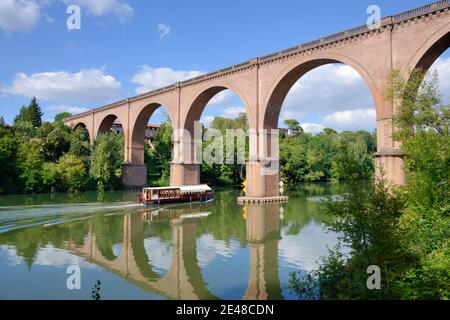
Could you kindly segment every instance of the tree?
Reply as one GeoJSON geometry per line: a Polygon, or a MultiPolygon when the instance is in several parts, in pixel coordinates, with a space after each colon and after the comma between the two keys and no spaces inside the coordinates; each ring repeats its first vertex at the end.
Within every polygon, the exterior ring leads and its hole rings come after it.
{"type": "Polygon", "coordinates": [[[35,97],[33,97],[28,107],[29,119],[35,128],[39,128],[42,124],[42,117],[43,113],[35,97]]]}
{"type": "Polygon", "coordinates": [[[419,70],[415,70],[408,80],[403,79],[399,72],[394,72],[392,80],[393,85],[389,95],[400,105],[399,111],[394,119],[397,129],[395,136],[401,143],[401,149],[404,155],[407,183],[405,190],[408,195],[407,206],[402,220],[406,237],[406,247],[421,259],[418,265],[411,265],[408,271],[404,273],[401,285],[403,298],[426,299],[448,299],[450,295],[450,234],[450,167],[450,106],[442,103],[441,96],[439,92],[439,80],[437,74],[424,74],[419,70]]]}
{"type": "Polygon", "coordinates": [[[58,159],[58,172],[60,176],[64,190],[71,192],[77,192],[86,190],[89,182],[88,175],[88,171],[84,162],[81,158],[74,156],[76,155],[67,154],[58,159]]]}
{"type": "Polygon", "coordinates": [[[10,137],[2,137],[0,140],[0,193],[11,193],[17,191],[17,179],[18,175],[17,164],[17,155],[19,147],[19,143],[17,139],[10,137]]]}
{"type": "Polygon", "coordinates": [[[284,123],[288,128],[288,135],[292,137],[294,137],[300,134],[303,134],[304,132],[303,128],[302,128],[297,120],[293,119],[286,119],[284,122],[284,123]]]}
{"type": "Polygon", "coordinates": [[[16,125],[21,122],[32,122],[31,119],[31,114],[29,108],[25,106],[22,106],[20,110],[18,115],[15,117],[14,121],[14,125],[16,125]]]}
{"type": "MultiPolygon", "coordinates": [[[[405,160],[406,186],[396,188],[389,186],[382,180],[376,183],[370,192],[366,192],[353,184],[350,192],[342,196],[337,200],[329,199],[324,208],[324,212],[334,218],[331,224],[331,229],[339,234],[341,245],[351,248],[349,254],[345,256],[339,248],[334,249],[314,274],[318,274],[318,280],[322,297],[326,299],[448,299],[450,295],[450,214],[450,106],[442,104],[438,90],[438,80],[436,76],[426,76],[420,71],[415,70],[408,80],[403,79],[398,71],[394,72],[392,79],[392,88],[386,96],[399,106],[394,121],[396,125],[395,137],[400,141],[405,160]],[[367,276],[366,269],[370,265],[380,266],[383,283],[381,290],[368,291],[366,285],[367,276]]],[[[362,141],[356,154],[363,154],[365,141],[364,136],[358,133],[342,133],[340,137],[345,139],[341,147],[346,149],[339,170],[340,174],[349,177],[359,177],[354,148],[357,141],[362,141]]]]}
{"type": "Polygon", "coordinates": [[[62,123],[64,119],[72,116],[72,114],[68,112],[64,112],[57,114],[54,119],[54,122],[57,122],[62,123]]]}
{"type": "MultiPolygon", "coordinates": [[[[60,124],[58,124],[51,130],[43,140],[42,145],[43,151],[46,161],[50,161],[55,162],[64,154],[68,152],[70,148],[70,132],[68,128],[60,124]]],[[[38,131],[41,129],[39,127],[38,131]]]]}
{"type": "Polygon", "coordinates": [[[72,132],[70,138],[70,146],[69,153],[87,160],[91,153],[91,148],[89,139],[89,135],[86,129],[82,127],[77,127],[72,132]]]}
{"type": "Polygon", "coordinates": [[[323,131],[326,135],[333,135],[337,134],[337,131],[333,130],[335,129],[329,128],[324,128],[323,131]]]}
{"type": "Polygon", "coordinates": [[[113,132],[107,132],[109,133],[100,134],[97,138],[94,144],[91,171],[92,178],[97,182],[97,189],[101,191],[106,190],[113,190],[121,186],[121,174],[124,155],[124,139],[123,135],[120,135],[113,132]]]}
{"type": "Polygon", "coordinates": [[[14,137],[15,134],[14,129],[13,127],[7,125],[4,120],[3,117],[0,117],[0,138],[5,137],[14,137]]]}
{"type": "Polygon", "coordinates": [[[22,190],[27,193],[38,193],[42,191],[42,176],[44,161],[44,157],[41,151],[41,145],[36,141],[32,140],[23,143],[20,145],[18,153],[19,162],[18,166],[20,174],[19,179],[22,186],[22,190]]]}
{"type": "Polygon", "coordinates": [[[145,160],[147,167],[149,184],[156,186],[167,186],[170,182],[170,163],[172,159],[172,152],[173,148],[172,135],[173,130],[169,119],[166,119],[161,125],[154,138],[152,143],[154,147],[145,146],[145,160]]]}

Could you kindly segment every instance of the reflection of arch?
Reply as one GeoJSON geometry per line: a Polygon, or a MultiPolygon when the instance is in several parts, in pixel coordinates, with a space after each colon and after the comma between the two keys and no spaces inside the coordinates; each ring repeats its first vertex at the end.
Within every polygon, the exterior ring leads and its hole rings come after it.
{"type": "Polygon", "coordinates": [[[147,253],[145,249],[144,242],[143,217],[136,215],[129,215],[130,223],[129,230],[125,231],[124,236],[125,241],[130,241],[131,247],[131,252],[134,258],[134,262],[139,269],[141,273],[146,279],[150,280],[154,280],[159,279],[159,275],[154,271],[152,266],[149,263],[149,259],[147,253]]]}
{"type": "Polygon", "coordinates": [[[424,42],[419,48],[412,58],[408,64],[409,70],[405,70],[405,72],[409,72],[416,68],[418,68],[426,72],[432,65],[450,46],[450,23],[449,23],[443,27],[431,37],[424,42]]]}
{"type": "Polygon", "coordinates": [[[170,267],[165,277],[158,281],[158,286],[166,288],[172,295],[178,299],[191,299],[212,300],[218,299],[208,289],[203,279],[197,258],[196,235],[196,224],[195,219],[190,219],[186,221],[178,219],[171,220],[173,240],[173,259],[170,267]]]}
{"type": "MultiPolygon", "coordinates": [[[[111,129],[115,121],[118,119],[120,120],[119,117],[114,114],[110,114],[106,116],[101,120],[97,133],[97,135],[103,133],[109,132],[111,129]]],[[[123,127],[123,123],[121,121],[122,125],[123,127]]]]}
{"type": "Polygon", "coordinates": [[[286,97],[293,85],[307,73],[316,68],[325,65],[335,63],[340,63],[345,64],[353,68],[365,81],[371,93],[374,100],[377,116],[381,111],[383,101],[378,89],[374,81],[368,72],[362,66],[352,59],[340,54],[324,54],[322,57],[306,58],[302,61],[293,63],[284,69],[277,77],[268,91],[265,101],[267,101],[264,112],[264,120],[263,127],[266,129],[274,129],[278,128],[278,121],[282,105],[286,97]]]}
{"type": "Polygon", "coordinates": [[[146,290],[174,299],[215,299],[216,297],[209,292],[202,278],[196,255],[196,225],[194,219],[186,222],[179,219],[173,219],[171,223],[174,249],[172,264],[165,276],[161,278],[149,263],[149,259],[144,244],[144,214],[130,213],[123,216],[123,244],[119,257],[113,257],[112,249],[106,258],[103,250],[98,249],[96,232],[90,226],[89,235],[82,246],[69,242],[69,247],[73,253],[86,257],[91,262],[101,266],[113,272],[146,290]]]}
{"type": "MultiPolygon", "coordinates": [[[[197,95],[194,99],[192,103],[188,104],[189,108],[187,112],[183,123],[182,124],[181,128],[185,129],[192,133],[193,133],[194,129],[194,122],[199,121],[204,110],[206,106],[211,100],[215,96],[221,92],[226,90],[230,90],[239,97],[244,106],[245,112],[249,118],[252,114],[250,111],[249,104],[245,96],[240,89],[232,84],[228,83],[222,84],[217,84],[205,89],[197,95]]],[[[250,122],[250,119],[247,120],[250,122]]]]}

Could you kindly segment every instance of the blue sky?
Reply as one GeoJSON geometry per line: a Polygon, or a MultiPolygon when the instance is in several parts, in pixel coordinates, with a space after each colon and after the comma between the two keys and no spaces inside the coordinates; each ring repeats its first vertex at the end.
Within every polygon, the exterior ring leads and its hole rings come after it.
{"type": "MultiPolygon", "coordinates": [[[[45,119],[50,120],[58,112],[67,110],[78,112],[206,72],[212,71],[360,25],[364,24],[368,16],[365,9],[372,4],[380,5],[383,17],[429,3],[418,0],[393,1],[387,0],[306,1],[297,0],[261,1],[216,1],[212,0],[184,1],[90,0],[0,0],[0,114],[8,123],[12,122],[21,105],[28,104],[31,95],[36,95],[43,108],[45,119]],[[67,30],[67,7],[70,3],[81,6],[81,30],[67,30]]],[[[373,103],[368,90],[357,74],[346,66],[330,65],[315,70],[294,86],[283,107],[281,118],[295,118],[312,131],[329,124],[338,127],[373,129],[374,121],[357,121],[374,115],[373,103]],[[327,94],[315,95],[318,83],[327,94]],[[323,75],[332,73],[336,76],[334,81],[323,75]]],[[[206,123],[215,115],[233,116],[242,109],[242,103],[231,93],[223,93],[206,109],[202,117],[206,123]]],[[[446,53],[438,62],[443,70],[450,71],[450,55],[446,53]]],[[[442,84],[446,90],[450,88],[450,79],[442,84]]],[[[160,117],[156,116],[150,122],[158,122],[160,117]]]]}

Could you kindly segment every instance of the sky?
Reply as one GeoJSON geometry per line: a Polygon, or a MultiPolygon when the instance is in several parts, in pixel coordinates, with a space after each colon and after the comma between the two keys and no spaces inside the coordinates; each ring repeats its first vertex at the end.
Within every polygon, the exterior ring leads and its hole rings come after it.
{"type": "MultiPolygon", "coordinates": [[[[21,106],[28,104],[32,96],[36,96],[44,112],[44,120],[51,120],[59,112],[68,111],[74,114],[186,79],[281,50],[367,23],[367,6],[378,4],[384,17],[427,4],[430,0],[378,0],[314,1],[292,0],[265,1],[209,0],[176,1],[112,0],[0,0],[0,114],[8,123],[12,123],[21,106]],[[79,5],[82,29],[68,30],[66,23],[70,15],[66,11],[70,5],[79,5]]],[[[279,125],[287,118],[297,119],[307,132],[316,132],[327,126],[340,130],[373,130],[375,123],[375,110],[370,92],[358,73],[346,65],[328,65],[312,70],[293,86],[282,108],[279,125]]],[[[243,110],[242,101],[229,90],[213,98],[201,116],[207,125],[215,115],[233,117],[243,110]]],[[[450,55],[447,51],[434,64],[441,77],[441,89],[444,95],[450,96],[450,55]]],[[[158,110],[149,122],[156,123],[162,121],[164,113],[158,110]]]]}

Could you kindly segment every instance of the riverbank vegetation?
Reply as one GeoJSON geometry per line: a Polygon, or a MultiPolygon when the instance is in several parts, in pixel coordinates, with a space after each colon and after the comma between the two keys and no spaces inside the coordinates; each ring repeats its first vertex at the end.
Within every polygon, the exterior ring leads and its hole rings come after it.
{"type": "MultiPolygon", "coordinates": [[[[57,114],[53,122],[43,122],[41,108],[34,97],[29,105],[21,108],[11,127],[0,120],[0,194],[21,193],[44,193],[116,190],[123,188],[120,180],[124,154],[124,136],[113,131],[97,135],[91,148],[88,133],[83,127],[69,128],[62,122],[70,113],[57,114]]],[[[318,134],[305,133],[296,120],[285,120],[288,129],[281,130],[280,139],[280,154],[281,176],[284,182],[290,184],[321,181],[339,181],[351,179],[369,179],[374,169],[374,154],[376,147],[376,134],[363,131],[338,133],[329,127],[318,134]],[[356,177],[351,177],[346,173],[351,166],[358,168],[356,177]]],[[[171,122],[167,119],[156,133],[151,145],[146,145],[144,153],[148,169],[148,184],[152,186],[165,186],[169,184],[173,144],[171,122]]],[[[241,185],[245,178],[245,159],[248,159],[248,135],[245,146],[245,158],[238,162],[237,142],[238,138],[234,137],[234,163],[201,163],[201,181],[216,186],[232,186],[241,185]]],[[[208,128],[204,127],[204,133],[211,129],[220,131],[223,136],[223,156],[227,154],[226,132],[230,129],[248,131],[248,124],[246,114],[242,113],[235,118],[216,117],[208,128]]],[[[203,149],[208,148],[214,139],[203,142],[203,149]]]]}
{"type": "Polygon", "coordinates": [[[40,193],[77,192],[89,190],[111,190],[121,188],[120,179],[121,167],[123,160],[123,137],[113,132],[99,135],[91,149],[88,133],[80,127],[73,130],[62,123],[62,119],[71,114],[65,113],[57,115],[54,122],[42,122],[42,110],[34,97],[28,107],[22,107],[12,126],[5,125],[4,121],[0,121],[0,194],[15,193],[40,193]]]}
{"type": "MultiPolygon", "coordinates": [[[[366,131],[358,131],[354,132],[346,131],[339,133],[329,127],[317,134],[305,133],[297,120],[290,119],[285,121],[288,130],[281,130],[280,137],[280,163],[282,180],[290,185],[305,182],[344,181],[351,179],[358,179],[363,180],[371,178],[374,170],[374,155],[376,151],[376,132],[370,133],[366,131]]],[[[149,172],[149,183],[156,186],[163,186],[169,184],[172,143],[171,139],[172,129],[169,121],[165,121],[156,135],[152,149],[147,146],[145,154],[149,172]]],[[[245,163],[237,162],[237,138],[234,137],[234,163],[213,164],[201,163],[201,181],[216,186],[231,186],[241,185],[245,178],[245,163]]],[[[237,117],[233,119],[221,117],[215,117],[208,129],[204,128],[204,132],[211,129],[220,131],[223,137],[223,147],[222,154],[226,159],[227,149],[226,130],[242,130],[247,133],[248,127],[247,116],[243,112],[237,117]]],[[[246,137],[245,159],[248,159],[248,137],[246,137]]],[[[203,141],[203,150],[215,140],[203,141]]]]}
{"type": "MultiPolygon", "coordinates": [[[[288,285],[293,292],[304,298],[312,283],[320,289],[320,298],[325,299],[450,299],[450,106],[443,104],[438,89],[438,80],[436,75],[427,75],[424,80],[424,74],[417,70],[407,82],[397,72],[392,75],[392,87],[387,97],[393,99],[400,107],[395,120],[397,129],[396,137],[401,143],[401,149],[404,154],[407,185],[401,187],[393,188],[382,181],[375,183],[368,193],[356,187],[340,199],[327,201],[323,208],[324,213],[335,218],[329,229],[340,233],[340,245],[330,251],[330,255],[323,260],[319,269],[309,274],[292,274],[288,285]],[[381,273],[381,289],[369,290],[366,283],[369,276],[367,268],[373,265],[378,266],[381,273]],[[343,253],[342,247],[348,248],[348,253],[343,253]]],[[[356,167],[346,167],[351,177],[356,167]]]]}

